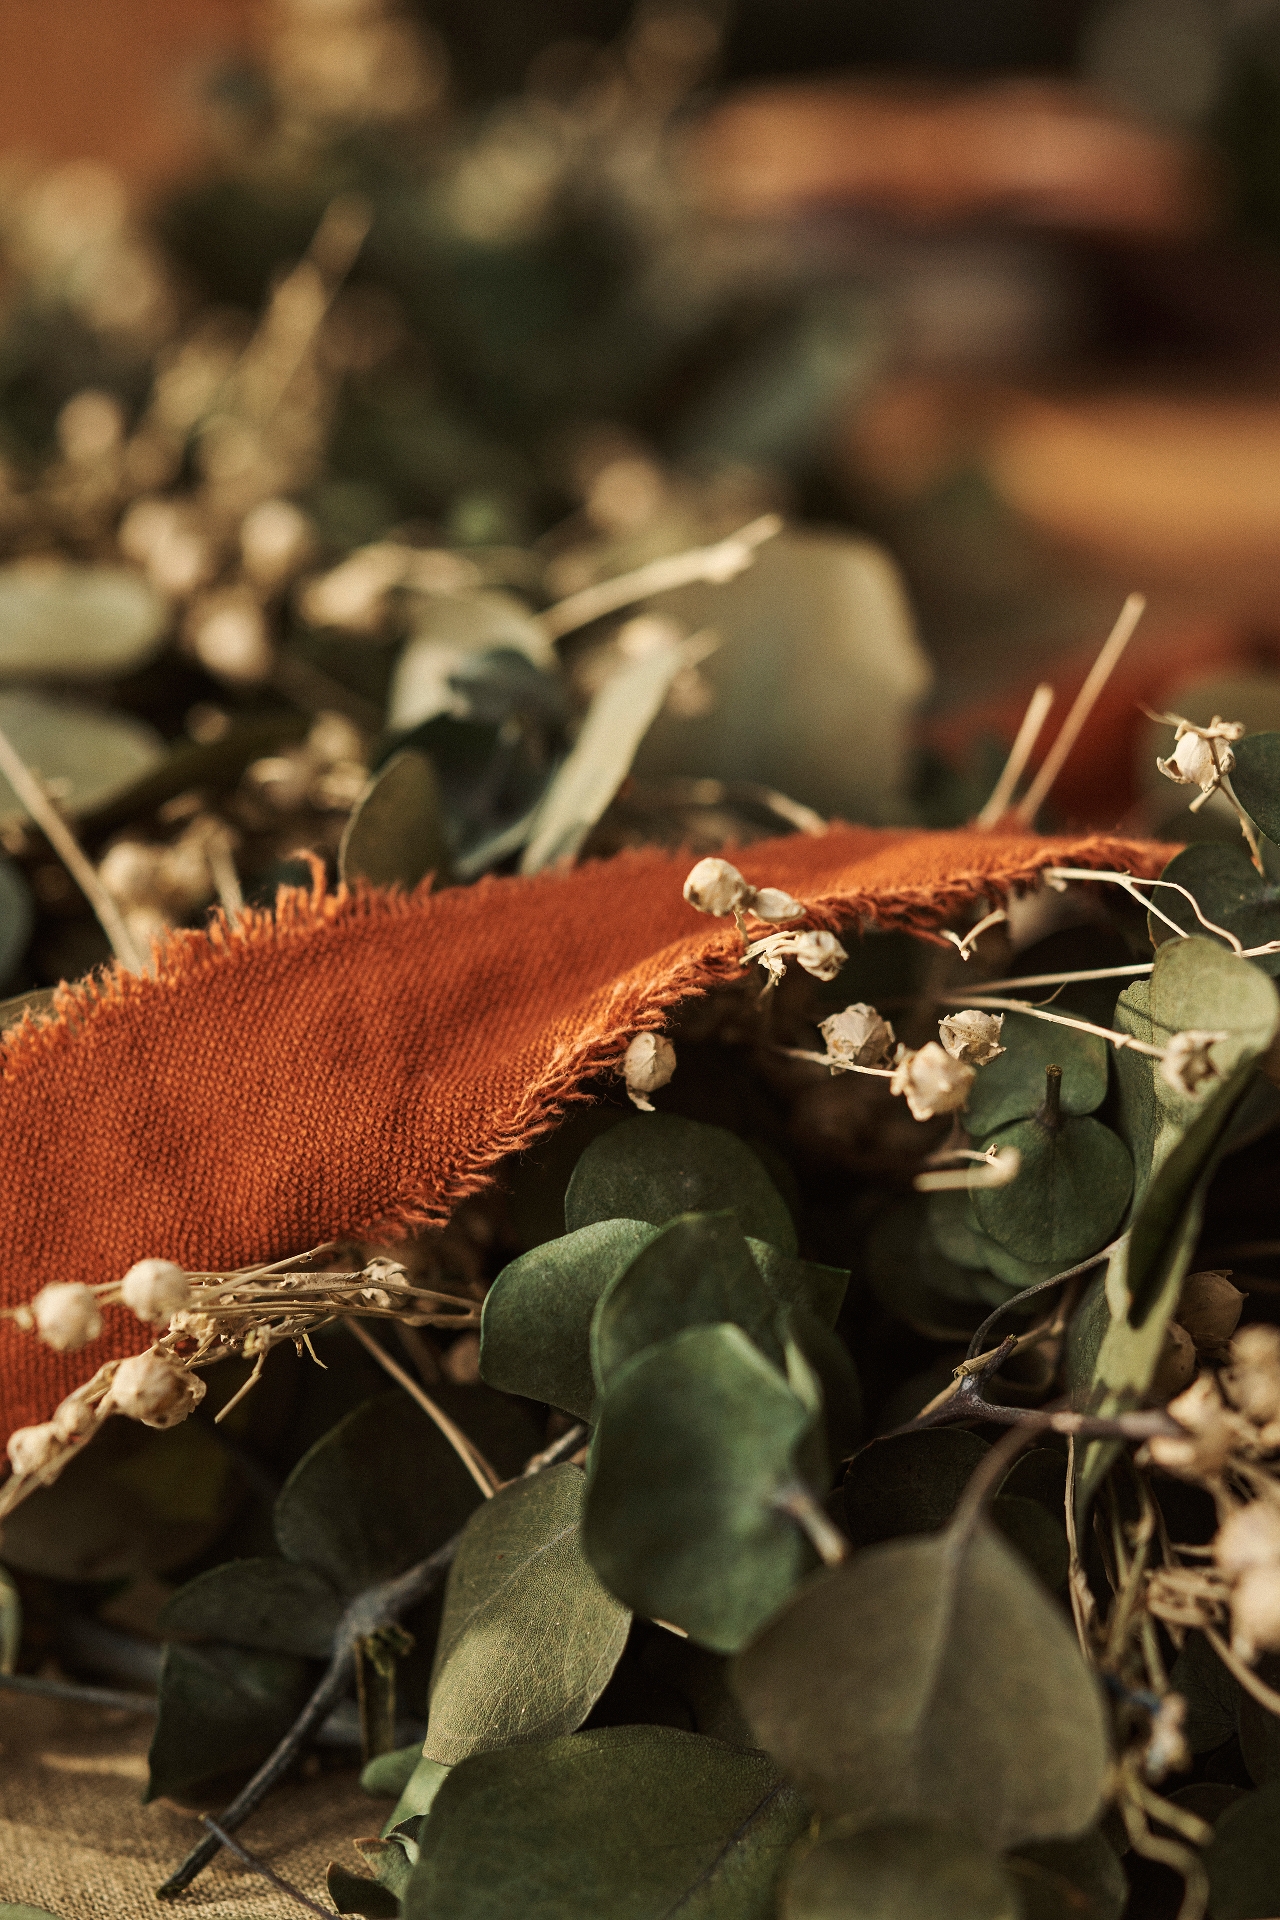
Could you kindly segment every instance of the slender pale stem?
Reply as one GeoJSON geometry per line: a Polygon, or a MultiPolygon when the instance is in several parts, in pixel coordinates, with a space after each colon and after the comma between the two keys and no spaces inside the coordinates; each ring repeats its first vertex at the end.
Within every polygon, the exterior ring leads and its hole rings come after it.
{"type": "Polygon", "coordinates": [[[1104,687],[1125,649],[1145,609],[1144,595],[1133,593],[1128,596],[1111,632],[1107,638],[1040,769],[1015,811],[1020,824],[1029,825],[1033,823],[1104,687]]]}
{"type": "Polygon", "coordinates": [[[1008,921],[1008,913],[1002,908],[997,908],[986,915],[962,937],[952,930],[942,929],[943,937],[953,942],[962,958],[966,961],[970,958],[976,942],[980,935],[994,926],[1008,921]]]}
{"type": "Polygon", "coordinates": [[[935,997],[945,1004],[975,1008],[979,1010],[1001,1010],[1018,1012],[1037,1019],[1102,1037],[1117,1048],[1138,1051],[1156,1059],[1164,1058],[1165,1049],[1091,1022],[1060,1014],[1021,1001],[998,996],[940,994],[935,997]]]}
{"type": "Polygon", "coordinates": [[[491,1499],[501,1483],[498,1475],[467,1436],[412,1377],[389,1355],[356,1320],[348,1320],[346,1324],[353,1335],[375,1360],[415,1401],[435,1424],[453,1448],[484,1496],[491,1499]]]}
{"type": "Polygon", "coordinates": [[[1224,1664],[1237,1680],[1256,1700],[1273,1714],[1280,1716],[1280,1694],[1261,1680],[1251,1667],[1234,1653],[1229,1644],[1214,1628],[1206,1626],[1202,1629],[1206,1638],[1224,1664]]]}
{"type": "Polygon", "coordinates": [[[765,514],[716,544],[655,560],[627,574],[591,586],[565,598],[542,613],[539,623],[549,639],[555,640],[610,613],[675,588],[702,581],[721,585],[753,563],[756,548],[780,532],[783,524],[778,514],[765,514]]]}
{"type": "Polygon", "coordinates": [[[1201,924],[1230,945],[1238,957],[1244,957],[1243,945],[1233,933],[1208,919],[1189,890],[1180,884],[1162,879],[1144,879],[1122,872],[1081,868],[1049,867],[1042,870],[1043,877],[1050,882],[1075,880],[1104,881],[1119,885],[1179,937],[1187,937],[1186,930],[1138,891],[1142,887],[1169,888],[1181,894],[1191,906],[1201,924]]]}
{"type": "Polygon", "coordinates": [[[1035,690],[1020,725],[1004,768],[989,798],[974,820],[974,826],[981,831],[989,831],[1005,816],[1055,698],[1053,686],[1042,682],[1035,690]]]}
{"type": "Polygon", "coordinates": [[[794,1483],[780,1490],[772,1502],[778,1510],[785,1513],[799,1525],[826,1566],[838,1565],[847,1558],[850,1548],[849,1542],[833,1523],[810,1491],[799,1483],[794,1483]]]}

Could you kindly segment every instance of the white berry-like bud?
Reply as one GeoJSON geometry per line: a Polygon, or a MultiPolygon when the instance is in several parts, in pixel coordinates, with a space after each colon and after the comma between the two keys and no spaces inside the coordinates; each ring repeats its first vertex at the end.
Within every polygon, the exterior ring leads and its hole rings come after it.
{"type": "Polygon", "coordinates": [[[42,1289],[30,1304],[37,1332],[44,1342],[59,1351],[75,1350],[96,1339],[102,1330],[102,1320],[94,1295],[88,1287],[79,1283],[52,1283],[42,1289]]]}
{"type": "Polygon", "coordinates": [[[124,1304],[142,1320],[149,1323],[168,1323],[174,1314],[187,1307],[190,1301],[190,1287],[184,1270],[174,1262],[158,1258],[148,1258],[135,1263],[126,1273],[121,1280],[121,1298],[124,1304]]]}
{"type": "MultiPolygon", "coordinates": [[[[1218,776],[1219,768],[1210,742],[1195,733],[1187,733],[1176,744],[1170,759],[1178,777],[1182,783],[1204,786],[1212,784],[1218,776]]],[[[1229,764],[1232,757],[1226,745],[1217,748],[1221,762],[1229,764]]]]}
{"type": "Polygon", "coordinates": [[[1220,1529],[1214,1543],[1214,1556],[1217,1563],[1227,1574],[1238,1575],[1255,1566],[1280,1565],[1280,1508],[1266,1500],[1255,1500],[1231,1514],[1220,1529]]]}
{"type": "Polygon", "coordinates": [[[890,1083],[890,1091],[896,1095],[904,1095],[914,1119],[925,1121],[940,1113],[958,1110],[964,1107],[975,1077],[975,1068],[952,1058],[938,1042],[930,1042],[917,1051],[906,1055],[896,1068],[890,1083]]]}
{"type": "Polygon", "coordinates": [[[764,887],[756,891],[750,910],[755,917],[770,923],[782,923],[802,917],[805,911],[804,907],[784,890],[772,887],[764,887]]]}
{"type": "Polygon", "coordinates": [[[699,912],[719,916],[723,916],[750,906],[754,898],[754,892],[739,871],[729,862],[717,857],[706,857],[698,862],[689,873],[683,887],[683,898],[699,912]]]}
{"type": "Polygon", "coordinates": [[[641,1033],[630,1042],[623,1059],[624,1078],[629,1097],[638,1109],[649,1112],[654,1111],[648,1095],[666,1085],[674,1074],[677,1062],[674,1046],[663,1034],[641,1033]]]}
{"type": "Polygon", "coordinates": [[[792,953],[802,968],[820,981],[827,982],[832,981],[848,959],[847,952],[833,933],[822,931],[800,933],[789,937],[790,943],[786,950],[792,953]]]}
{"type": "Polygon", "coordinates": [[[220,593],[207,595],[192,607],[185,631],[197,659],[213,674],[235,685],[256,685],[269,678],[275,661],[263,609],[253,595],[233,588],[220,593]]]}
{"type": "Polygon", "coordinates": [[[1004,1015],[973,1009],[967,1009],[944,1017],[939,1024],[940,1043],[954,1059],[975,1067],[986,1065],[1005,1051],[1000,1042],[1004,1015]]]}
{"type": "Polygon", "coordinates": [[[1253,1566],[1240,1576],[1231,1592],[1232,1650],[1245,1661],[1252,1662],[1259,1653],[1280,1649],[1280,1566],[1253,1566]]]}
{"type": "Polygon", "coordinates": [[[8,1439],[7,1452],[15,1476],[38,1473],[50,1462],[59,1449],[59,1434],[51,1421],[37,1425],[16,1429],[8,1439]]]}
{"type": "Polygon", "coordinates": [[[156,905],[164,894],[163,871],[164,849],[132,841],[124,840],[109,848],[98,867],[99,879],[113,899],[126,908],[156,905]]]}
{"type": "Polygon", "coordinates": [[[165,1429],[180,1423],[203,1398],[206,1390],[204,1381],[153,1349],[121,1362],[112,1380],[109,1399],[113,1410],[153,1428],[165,1429]]]}
{"type": "Polygon", "coordinates": [[[1238,1331],[1231,1343],[1231,1366],[1222,1373],[1222,1384],[1232,1403],[1252,1422],[1260,1427],[1280,1417],[1280,1329],[1269,1325],[1253,1325],[1238,1331]]]}
{"type": "Polygon", "coordinates": [[[891,1024],[882,1018],[874,1007],[866,1003],[856,1003],[818,1023],[831,1059],[844,1064],[877,1067],[886,1063],[895,1046],[895,1035],[891,1024]]]}
{"type": "Polygon", "coordinates": [[[1160,1073],[1163,1080],[1176,1091],[1185,1095],[1195,1096],[1203,1084],[1218,1077],[1216,1068],[1210,1056],[1211,1045],[1228,1037],[1224,1031],[1187,1030],[1175,1034],[1170,1040],[1160,1061],[1160,1073]]]}
{"type": "Polygon", "coordinates": [[[311,522],[296,505],[285,499],[267,499],[252,509],[240,526],[240,545],[245,571],[256,584],[268,591],[274,591],[293,578],[309,558],[313,541],[311,522]]]}

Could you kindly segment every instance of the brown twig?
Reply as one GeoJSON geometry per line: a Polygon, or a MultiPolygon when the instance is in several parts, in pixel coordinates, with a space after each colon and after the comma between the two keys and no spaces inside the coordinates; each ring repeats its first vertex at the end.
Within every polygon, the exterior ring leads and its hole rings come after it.
{"type": "Polygon", "coordinates": [[[211,1816],[203,1815],[202,1823],[213,1837],[249,1869],[265,1879],[284,1895],[314,1914],[322,1916],[322,1920],[334,1920],[333,1910],[318,1905],[250,1853],[221,1828],[211,1816]]]}

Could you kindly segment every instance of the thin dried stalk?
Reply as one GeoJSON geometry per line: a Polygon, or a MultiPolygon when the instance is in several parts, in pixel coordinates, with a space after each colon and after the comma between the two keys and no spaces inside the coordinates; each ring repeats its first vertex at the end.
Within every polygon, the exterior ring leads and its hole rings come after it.
{"type": "Polygon", "coordinates": [[[753,563],[756,548],[779,533],[784,523],[777,514],[765,514],[719,542],[651,562],[627,574],[590,586],[556,603],[539,616],[539,623],[549,640],[555,640],[610,613],[658,594],[697,582],[724,583],[753,563]]]}
{"type": "Polygon", "coordinates": [[[1055,698],[1053,686],[1042,682],[1035,689],[1019,728],[1003,770],[989,798],[972,823],[979,831],[990,831],[1005,816],[1055,698]]]}
{"type": "Polygon", "coordinates": [[[467,1436],[395,1360],[387,1354],[356,1319],[347,1321],[348,1329],[371,1356],[415,1401],[434,1423],[450,1444],[486,1499],[492,1497],[501,1484],[500,1478],[467,1436]]]}
{"type": "Polygon", "coordinates": [[[1128,596],[1113,628],[1088,675],[1038,773],[1015,810],[1015,816],[1021,825],[1030,826],[1034,821],[1114,668],[1117,664],[1145,610],[1146,603],[1144,595],[1133,593],[1128,596]]]}

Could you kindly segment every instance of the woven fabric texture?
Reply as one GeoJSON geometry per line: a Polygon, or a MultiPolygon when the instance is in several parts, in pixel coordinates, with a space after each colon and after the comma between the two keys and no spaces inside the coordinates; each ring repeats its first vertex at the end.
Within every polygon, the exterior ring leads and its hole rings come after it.
{"type": "MultiPolygon", "coordinates": [[[[671,1005],[738,974],[741,946],[731,924],[699,915],[681,899],[689,859],[645,851],[557,875],[495,880],[438,894],[283,892],[275,910],[169,937],[154,977],[123,975],[66,988],[52,1017],[26,1021],[0,1043],[0,1305],[14,1305],[51,1280],[111,1280],[142,1256],[161,1255],[198,1269],[286,1255],[332,1238],[437,1220],[490,1176],[496,1161],[543,1132],[593,1075],[616,1065],[635,1032],[660,1027],[671,1005]]],[[[750,881],[786,887],[807,905],[810,926],[933,929],[978,897],[997,901],[1054,862],[1157,874],[1172,850],[1100,837],[1044,839],[1028,834],[929,833],[843,827],[754,845],[738,858],[750,881]]],[[[110,1309],[101,1339],[64,1357],[0,1321],[0,1434],[47,1416],[60,1398],[105,1360],[144,1347],[147,1331],[122,1309],[110,1309]]]]}

